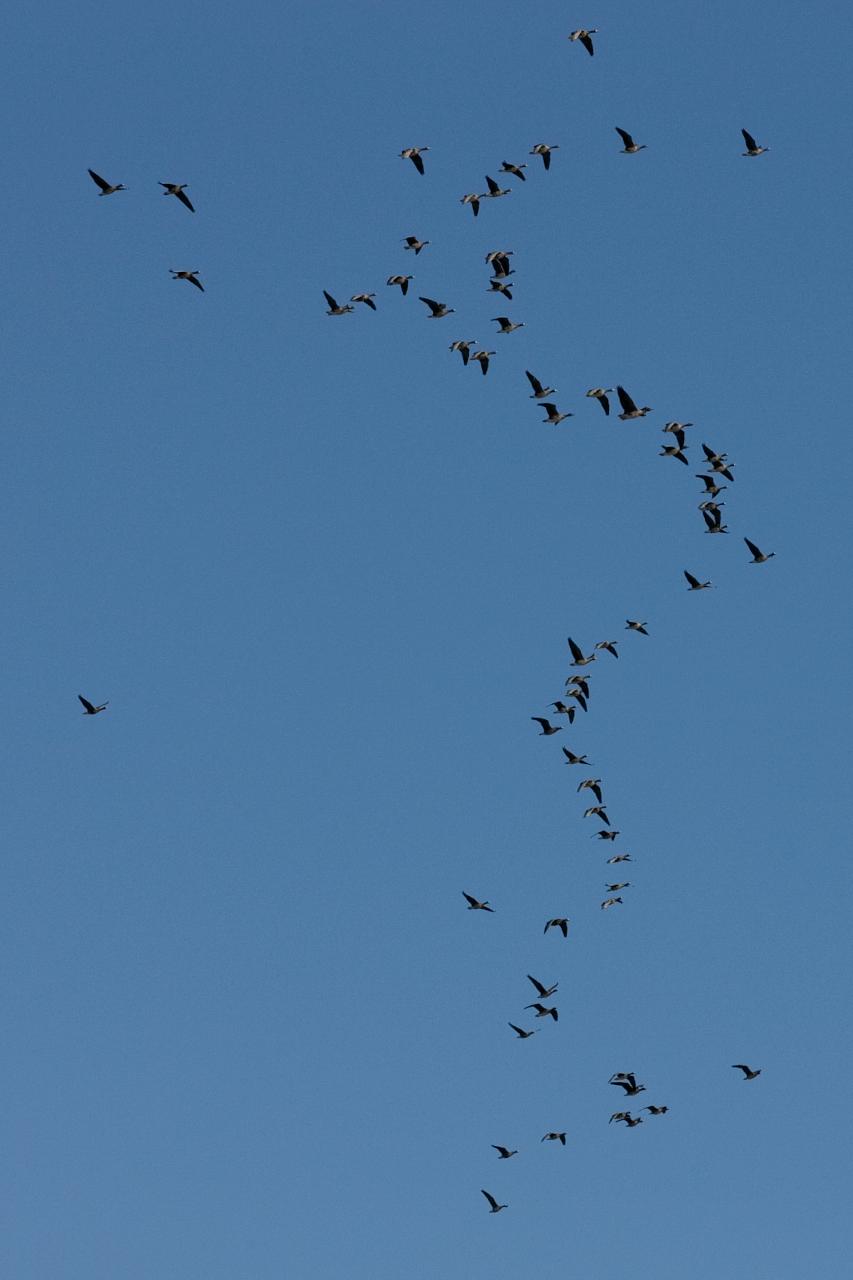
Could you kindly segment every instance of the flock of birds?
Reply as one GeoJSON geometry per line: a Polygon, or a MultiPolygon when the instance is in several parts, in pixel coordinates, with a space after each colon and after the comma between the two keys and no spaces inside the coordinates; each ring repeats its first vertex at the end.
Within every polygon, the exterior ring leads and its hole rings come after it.
{"type": "MultiPolygon", "coordinates": [[[[719,497],[734,482],[733,465],[727,455],[702,442],[705,461],[696,476],[703,484],[699,508],[707,534],[728,534],[719,497]]],[[[600,825],[592,836],[612,846],[622,833],[612,826],[600,777],[589,776],[578,782],[577,791],[596,800],[583,811],[583,819],[594,818],[600,825]]],[[[591,672],[568,674],[562,695],[548,705],[572,726],[579,711],[589,711],[591,672]]],[[[485,260],[489,270],[489,290],[511,303],[513,296],[513,250],[500,249],[487,252],[485,260]]],[[[524,370],[535,406],[544,410],[543,425],[556,426],[575,415],[560,411],[554,398],[557,389],[540,380],[531,370],[524,370]]],[[[537,1019],[558,1023],[559,1011],[551,1001],[560,984],[546,984],[530,974],[526,975],[538,998],[524,1007],[537,1019]]],[[[658,455],[688,465],[686,434],[693,422],[667,421],[662,429],[668,438],[658,455]]],[[[588,668],[603,652],[619,659],[617,640],[598,640],[587,653],[569,636],[568,643],[572,668],[588,668]]],[[[450,343],[450,352],[460,354],[463,365],[478,364],[484,377],[496,352],[477,345],[476,340],[459,338],[450,343]]],[[[358,305],[377,312],[376,292],[359,291],[342,304],[327,290],[323,290],[330,318],[353,313],[358,305]]],[[[483,202],[512,195],[512,187],[503,187],[492,175],[485,175],[486,192],[468,192],[459,198],[478,217],[483,202]]],[[[648,405],[639,406],[623,385],[615,385],[620,422],[641,420],[654,411],[648,405]]],[[[625,903],[621,894],[632,887],[631,882],[608,878],[600,908],[604,911],[625,903]]],[[[622,1089],[625,1100],[647,1091],[632,1072],[619,1072],[610,1076],[609,1085],[622,1089]]],[[[431,149],[427,146],[409,146],[399,153],[423,177],[426,173],[424,157],[431,149]]],[[[418,295],[430,319],[443,319],[455,313],[455,308],[425,295],[418,295]]],[[[189,212],[196,212],[186,192],[187,183],[160,182],[164,195],[175,197],[189,212]]],[[[584,392],[609,416],[614,387],[593,387],[584,392]]],[[[502,160],[498,173],[526,184],[527,163],[502,160]]],[[[616,126],[623,154],[634,155],[648,148],[625,129],[616,126]]],[[[547,173],[559,145],[540,142],[533,145],[528,155],[540,158],[547,173]]],[[[580,28],[567,37],[594,57],[593,29],[580,28]]],[[[127,190],[122,183],[112,184],[90,168],[88,172],[103,197],[127,190]]],[[[398,273],[388,276],[385,284],[406,298],[413,274],[398,273]]],[[[742,128],[746,157],[755,158],[770,150],[742,128]]],[[[509,335],[526,326],[502,314],[493,318],[499,335],[509,335]]],[[[634,1128],[643,1123],[643,1116],[617,1109],[608,1120],[634,1128]]],[[[169,269],[173,279],[186,281],[203,292],[199,270],[169,269]]],[[[553,928],[567,938],[571,922],[569,916],[553,916],[545,921],[544,934],[553,928]]],[[[533,715],[531,719],[540,726],[540,736],[552,737],[564,729],[545,716],[533,715]]],[[[765,564],[775,553],[764,553],[749,537],[743,537],[753,564],[765,564]]],[[[405,250],[418,257],[431,242],[410,234],[403,239],[405,250]]],[[[561,746],[567,766],[591,766],[586,754],[561,746]]],[[[715,584],[683,570],[689,592],[706,590],[715,584]]],[[[469,910],[494,913],[489,902],[463,891],[469,910]]],[[[109,702],[95,703],[78,694],[85,715],[94,716],[106,710],[109,702]]],[[[632,862],[631,853],[614,850],[606,860],[607,867],[632,862]]],[[[527,1028],[510,1021],[508,1025],[520,1041],[534,1037],[538,1028],[527,1028]]],[[[647,622],[628,618],[624,630],[648,637],[647,622]]],[[[508,1207],[487,1190],[481,1190],[493,1215],[508,1207]]],[[[548,1131],[539,1141],[567,1144],[567,1131],[548,1131]]],[[[639,1109],[656,1118],[668,1114],[668,1105],[648,1104],[639,1109]]],[[[754,1081],[762,1072],[742,1063],[734,1064],[746,1081],[754,1081]]],[[[491,1144],[501,1160],[510,1160],[520,1152],[502,1144],[491,1144]]]]}

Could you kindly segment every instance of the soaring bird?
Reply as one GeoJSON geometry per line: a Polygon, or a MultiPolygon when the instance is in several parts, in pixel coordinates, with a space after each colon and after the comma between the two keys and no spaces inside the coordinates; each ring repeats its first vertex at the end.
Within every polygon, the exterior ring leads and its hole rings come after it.
{"type": "Polygon", "coordinates": [[[485,376],[488,371],[490,357],[497,353],[493,351],[480,350],[472,353],[470,358],[479,362],[482,374],[485,376]]]}
{"type": "Polygon", "coordinates": [[[474,217],[478,217],[481,196],[477,193],[469,193],[460,198],[460,202],[471,206],[474,217]]]}
{"type": "Polygon", "coordinates": [[[443,318],[454,312],[455,308],[448,308],[444,303],[436,301],[426,297],[420,296],[419,300],[429,307],[431,314],[426,318],[443,318]]]}
{"type": "Polygon", "coordinates": [[[518,165],[503,160],[500,171],[509,173],[523,181],[526,181],[525,174],[521,171],[526,168],[526,162],[518,165]]]}
{"type": "Polygon", "coordinates": [[[741,130],[747,150],[742,155],[750,157],[756,157],[770,150],[768,147],[758,146],[754,138],[745,128],[741,130]]]}
{"type": "Polygon", "coordinates": [[[410,235],[404,238],[405,250],[413,250],[416,257],[422,249],[432,242],[426,241],[421,241],[415,236],[410,235]]]}
{"type": "Polygon", "coordinates": [[[610,820],[603,805],[599,805],[601,804],[587,808],[582,815],[585,818],[589,816],[596,816],[607,825],[610,826],[610,820]]]}
{"type": "Polygon", "coordinates": [[[498,1153],[500,1159],[508,1159],[518,1153],[518,1149],[512,1150],[497,1144],[490,1144],[498,1153]]]}
{"type": "Polygon", "coordinates": [[[587,665],[596,659],[596,654],[593,652],[590,656],[585,656],[579,646],[569,636],[568,641],[568,645],[572,654],[573,660],[571,666],[582,666],[587,665]]]}
{"type": "Polygon", "coordinates": [[[740,1069],[744,1074],[744,1079],[748,1081],[753,1080],[759,1075],[761,1074],[761,1069],[751,1069],[747,1064],[732,1064],[733,1069],[740,1069]]]}
{"type": "Polygon", "coordinates": [[[179,184],[164,182],[158,184],[165,188],[163,195],[170,195],[174,196],[192,212],[195,212],[194,207],[185,193],[186,184],[179,184]]]}
{"type": "Polygon", "coordinates": [[[497,1201],[488,1191],[481,1189],[482,1193],[489,1203],[491,1207],[490,1210],[491,1213],[497,1213],[509,1206],[506,1204],[499,1204],[497,1201]]]}
{"type": "Polygon", "coordinates": [[[557,983],[547,987],[531,975],[527,974],[528,980],[532,983],[541,999],[546,999],[555,993],[559,984],[557,983]]]}
{"type": "Polygon", "coordinates": [[[566,758],[568,764],[571,765],[581,764],[590,765],[590,763],[585,755],[577,755],[573,753],[567,748],[563,746],[562,751],[566,758]]]}
{"type": "Polygon", "coordinates": [[[451,351],[458,351],[462,358],[463,364],[467,366],[470,356],[470,347],[475,344],[476,340],[456,340],[449,346],[451,351]]]}
{"type": "Polygon", "coordinates": [[[529,371],[525,371],[526,376],[533,390],[533,395],[528,398],[533,398],[537,400],[542,400],[556,392],[556,388],[550,387],[544,387],[542,383],[529,371]]]}
{"type": "Polygon", "coordinates": [[[549,704],[554,708],[557,713],[567,715],[570,724],[572,724],[577,710],[574,707],[568,706],[559,700],[549,704]]]}
{"type": "MultiPolygon", "coordinates": [[[[199,271],[198,269],[191,271],[170,269],[173,280],[185,280],[194,285],[201,291],[205,290],[198,277],[199,271]]],[[[351,311],[352,308],[345,308],[351,311]]]]}
{"type": "Polygon", "coordinates": [[[389,286],[399,286],[404,297],[408,291],[409,281],[415,278],[411,275],[396,274],[389,277],[385,284],[389,286]]]}
{"type": "Polygon", "coordinates": [[[684,453],[683,436],[682,441],[674,445],[663,445],[658,456],[674,458],[685,465],[689,465],[689,461],[684,453]]]}
{"type": "Polygon", "coordinates": [[[372,300],[376,297],[375,293],[361,293],[351,296],[351,301],[363,303],[371,309],[375,311],[377,310],[376,305],[372,300]]]}
{"type": "Polygon", "coordinates": [[[469,904],[468,910],[483,910],[494,913],[494,909],[488,904],[488,900],[481,901],[464,891],[462,891],[463,896],[469,904]]]}
{"type": "Polygon", "coordinates": [[[675,434],[679,433],[683,434],[686,429],[695,425],[691,422],[684,422],[672,421],[665,424],[661,431],[675,434]]]}
{"type": "Polygon", "coordinates": [[[355,310],[350,304],[339,305],[333,297],[328,291],[324,290],[323,293],[330,310],[325,313],[330,316],[340,316],[355,310]]]}
{"type": "Polygon", "coordinates": [[[702,480],[705,486],[705,493],[710,495],[713,499],[727,488],[727,486],[719,486],[716,482],[714,475],[703,474],[695,473],[696,477],[702,480]]]}
{"type": "Polygon", "coordinates": [[[542,726],[541,732],[539,736],[549,736],[557,732],[563,730],[561,726],[554,726],[545,718],[534,716],[530,718],[542,726]]]}
{"type": "Polygon", "coordinates": [[[525,1007],[526,1010],[532,1008],[537,1011],[535,1017],[551,1016],[555,1023],[558,1019],[558,1010],[554,1007],[547,1007],[539,1002],[535,1002],[525,1007]]]}
{"type": "Polygon", "coordinates": [[[128,189],[122,184],[112,185],[91,169],[87,170],[92,179],[100,189],[99,196],[108,195],[128,189]]]}
{"type": "Polygon", "coordinates": [[[406,158],[410,159],[419,173],[423,175],[425,171],[423,161],[421,157],[423,153],[429,151],[429,147],[425,146],[419,147],[411,147],[403,150],[400,154],[400,158],[406,158]]]}
{"type": "Polygon", "coordinates": [[[569,34],[568,39],[573,42],[580,42],[587,51],[590,56],[594,56],[594,48],[591,36],[597,33],[597,29],[579,29],[569,34]]]}
{"type": "Polygon", "coordinates": [[[617,386],[617,393],[623,412],[619,415],[619,419],[625,421],[644,417],[651,409],[648,405],[640,409],[632,398],[622,386],[617,386]]]}
{"type": "Polygon", "coordinates": [[[492,318],[492,321],[498,323],[499,327],[500,334],[509,334],[524,326],[524,322],[513,322],[509,317],[503,316],[492,318]]]}
{"type": "Polygon", "coordinates": [[[609,417],[610,409],[610,404],[608,394],[612,389],[599,387],[590,389],[586,393],[586,397],[598,400],[605,414],[609,417]]]}
{"type": "Polygon", "coordinates": [[[688,583],[688,589],[692,591],[705,589],[712,587],[711,581],[700,582],[696,577],[687,571],[683,571],[684,576],[688,583]]]}
{"type": "Polygon", "coordinates": [[[752,541],[745,537],[744,540],[753,557],[750,563],[760,564],[765,562],[775,555],[775,552],[763,554],[760,550],[752,541]]]}
{"type": "Polygon", "coordinates": [[[603,650],[609,652],[613,657],[618,659],[619,656],[616,650],[617,641],[612,641],[606,640],[604,641],[598,642],[594,645],[594,649],[599,650],[603,650]]]}
{"type": "Polygon", "coordinates": [[[551,153],[560,147],[556,144],[536,143],[529,154],[541,156],[545,170],[549,170],[551,161],[551,153]]]}
{"type": "Polygon", "coordinates": [[[517,1034],[518,1038],[522,1039],[529,1038],[535,1034],[535,1030],[528,1031],[521,1028],[510,1022],[507,1023],[517,1034]]]}
{"type": "Polygon", "coordinates": [[[644,1085],[637,1085],[634,1073],[625,1073],[619,1072],[610,1077],[609,1084],[621,1087],[625,1090],[625,1096],[635,1096],[646,1088],[644,1085]]]}
{"type": "Polygon", "coordinates": [[[570,412],[560,413],[553,402],[542,402],[535,407],[540,407],[546,411],[546,418],[541,421],[550,425],[557,425],[565,419],[575,416],[570,412]]]}
{"type": "Polygon", "coordinates": [[[646,636],[649,634],[645,628],[647,624],[641,621],[626,619],[626,629],[630,629],[646,636]]]}
{"type": "Polygon", "coordinates": [[[600,904],[601,909],[605,910],[617,904],[622,904],[623,901],[621,897],[616,896],[614,897],[609,897],[600,904]]]}
{"type": "Polygon", "coordinates": [[[648,1110],[653,1115],[657,1116],[666,1114],[670,1108],[666,1105],[649,1105],[640,1109],[648,1110]]]}
{"type": "Polygon", "coordinates": [[[558,928],[562,931],[564,938],[567,938],[568,928],[570,922],[568,918],[552,918],[546,922],[543,932],[546,933],[552,927],[558,928]]]}
{"type": "Polygon", "coordinates": [[[636,144],[632,136],[626,131],[616,126],[614,130],[618,133],[624,144],[623,149],[623,154],[635,154],[641,150],[646,148],[646,144],[636,144]]]}
{"type": "Polygon", "coordinates": [[[591,790],[599,803],[602,803],[602,794],[600,784],[602,779],[585,779],[577,786],[577,792],[586,789],[591,790]]]}
{"type": "Polygon", "coordinates": [[[95,715],[104,710],[109,705],[108,701],[103,704],[95,705],[82,695],[78,694],[78,698],[84,709],[84,714],[91,715],[95,715]]]}
{"type": "Polygon", "coordinates": [[[512,193],[510,188],[502,189],[497,181],[488,175],[484,175],[488,187],[488,191],[481,194],[480,198],[498,198],[512,193]]]}
{"type": "Polygon", "coordinates": [[[588,698],[584,694],[581,688],[573,685],[570,687],[567,682],[566,688],[568,697],[573,698],[584,711],[586,713],[588,709],[588,698]]]}
{"type": "Polygon", "coordinates": [[[564,1147],[566,1144],[566,1131],[561,1132],[552,1132],[546,1133],[541,1140],[541,1142],[547,1141],[559,1141],[564,1147]]]}
{"type": "Polygon", "coordinates": [[[621,854],[615,855],[605,861],[608,866],[609,865],[632,861],[631,853],[623,853],[621,854]]]}

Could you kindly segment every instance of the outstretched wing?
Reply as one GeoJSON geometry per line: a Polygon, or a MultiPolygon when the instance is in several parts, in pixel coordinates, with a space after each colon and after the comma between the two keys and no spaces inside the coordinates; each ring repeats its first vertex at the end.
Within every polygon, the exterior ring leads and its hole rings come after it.
{"type": "Polygon", "coordinates": [[[634,145],[634,141],[631,135],[626,131],[618,127],[614,127],[616,131],[622,139],[626,147],[631,147],[634,145]]]}
{"type": "Polygon", "coordinates": [[[624,413],[631,413],[636,412],[637,408],[636,404],[628,393],[622,386],[617,386],[617,393],[622,409],[624,413]]]}
{"type": "Polygon", "coordinates": [[[755,140],[751,134],[746,129],[742,129],[741,131],[748,150],[754,150],[758,148],[755,140]]]}
{"type": "Polygon", "coordinates": [[[177,197],[191,212],[195,212],[194,207],[189,199],[183,190],[177,190],[175,193],[177,197]]]}
{"type": "Polygon", "coordinates": [[[110,184],[94,171],[88,168],[88,173],[92,179],[101,190],[102,192],[106,192],[109,188],[110,184]]]}
{"type": "Polygon", "coordinates": [[[96,710],[95,706],[91,702],[81,695],[78,694],[78,698],[87,713],[91,714],[95,714],[96,710]]]}

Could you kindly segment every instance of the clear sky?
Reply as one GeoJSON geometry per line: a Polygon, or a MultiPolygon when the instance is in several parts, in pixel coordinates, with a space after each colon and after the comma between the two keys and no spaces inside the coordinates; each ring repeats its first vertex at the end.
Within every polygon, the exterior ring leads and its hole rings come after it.
{"type": "Polygon", "coordinates": [[[112,5],[18,6],[2,53],[7,182],[3,263],[5,828],[0,924],[4,1201],[0,1270],[12,1280],[468,1280],[475,1276],[770,1280],[846,1274],[850,1250],[845,1073],[853,1056],[849,982],[850,436],[841,399],[850,346],[849,5],[629,3],[395,3],[112,5]],[[590,711],[549,739],[530,721],[564,693],[568,638],[620,642],[592,665],[590,711]],[[698,510],[703,440],[737,464],[722,510],[730,534],[708,536],[698,510]],[[631,1130],[607,1120],[623,1104],[614,1071],[633,1071],[668,1113],[631,1130]],[[458,202],[508,161],[527,163],[527,181],[473,213],[458,202]],[[652,413],[637,423],[607,419],[585,390],[621,384],[652,413]],[[598,842],[576,783],[600,776],[618,843],[598,842]],[[513,249],[514,300],[487,293],[486,251],[513,249]],[[530,974],[557,983],[558,1025],[532,1020],[530,974]],[[557,387],[560,427],[542,426],[524,369],[557,387]],[[323,292],[376,292],[378,308],[329,319],[323,292]],[[657,455],[670,419],[687,420],[689,468],[657,455]],[[487,378],[447,349],[459,337],[496,351],[487,378]],[[611,875],[631,881],[622,906],[600,911],[611,875]],[[599,27],[594,59],[565,37],[578,26],[599,27]],[[164,195],[159,181],[186,182],[195,215],[164,195]],[[428,320],[419,293],[456,308],[448,319],[428,320]],[[539,141],[558,145],[549,174],[529,151],[539,141]],[[205,293],[170,278],[169,268],[199,270],[205,293]],[[566,766],[560,745],[590,754],[591,771],[566,766]],[[99,198],[88,167],[128,190],[99,198]],[[682,570],[713,580],[715,589],[688,595],[682,570]],[[427,144],[425,177],[398,152],[427,144]],[[495,914],[466,911],[462,890],[490,900],[495,914]],[[771,150],[744,160],[742,126],[771,150]],[[408,298],[384,282],[397,272],[415,273],[408,298]],[[604,863],[614,847],[633,856],[626,875],[604,863]],[[573,920],[568,941],[542,925],[558,914],[573,920]],[[617,124],[648,148],[621,155],[617,124]],[[776,557],[751,566],[743,535],[776,557]],[[411,233],[432,242],[416,259],[401,243],[411,233]],[[84,719],[76,694],[110,706],[84,719]],[[741,1061],[763,1069],[749,1084],[730,1065],[741,1061]],[[627,617],[648,622],[648,638],[624,631],[627,617]],[[481,1187],[510,1207],[491,1217],[481,1187]],[[499,313],[526,327],[496,336],[499,313]],[[516,1041],[508,1021],[540,1031],[516,1041]],[[500,1163],[491,1143],[520,1150],[500,1163]]]}

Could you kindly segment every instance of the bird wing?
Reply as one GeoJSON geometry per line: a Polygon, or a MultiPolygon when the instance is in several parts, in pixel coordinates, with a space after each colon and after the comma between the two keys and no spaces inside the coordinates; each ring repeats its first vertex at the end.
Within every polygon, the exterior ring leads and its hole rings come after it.
{"type": "Polygon", "coordinates": [[[754,150],[758,148],[755,140],[751,134],[746,129],[742,129],[741,131],[748,150],[754,150]]]}
{"type": "Polygon", "coordinates": [[[515,1025],[510,1022],[508,1024],[520,1037],[525,1037],[527,1033],[522,1029],[515,1025]]]}
{"type": "Polygon", "coordinates": [[[542,384],[530,371],[525,371],[526,376],[535,394],[539,395],[543,389],[542,384]]]}
{"type": "Polygon", "coordinates": [[[622,139],[626,147],[634,146],[634,142],[632,136],[626,131],[618,127],[615,127],[616,131],[622,139]]]}
{"type": "Polygon", "coordinates": [[[744,541],[754,557],[759,558],[762,554],[759,548],[752,541],[745,537],[744,536],[744,541]]]}
{"type": "Polygon", "coordinates": [[[568,926],[568,922],[564,920],[559,922],[558,926],[561,930],[563,934],[564,938],[567,938],[568,926]]]}
{"type": "Polygon", "coordinates": [[[539,723],[544,729],[551,729],[550,722],[546,718],[533,716],[531,719],[532,720],[539,723]]]}
{"type": "Polygon", "coordinates": [[[204,287],[194,274],[191,274],[187,276],[188,281],[196,286],[200,291],[204,291],[204,287]]]}
{"type": "Polygon", "coordinates": [[[636,412],[637,408],[636,404],[623,387],[617,385],[617,393],[623,412],[628,413],[636,412]]]}
{"type": "MultiPolygon", "coordinates": [[[[534,986],[540,996],[544,997],[546,992],[546,987],[540,982],[532,976],[528,974],[528,978],[534,986]]],[[[546,925],[546,931],[548,926],[546,925]]]]}
{"type": "Polygon", "coordinates": [[[580,42],[590,55],[594,57],[594,50],[593,43],[589,35],[583,35],[579,37],[580,42]]]}
{"type": "Polygon", "coordinates": [[[573,657],[577,662],[583,660],[584,656],[582,651],[570,636],[568,639],[568,645],[573,657]]]}
{"type": "Polygon", "coordinates": [[[434,314],[441,310],[442,304],[426,297],[419,296],[419,300],[425,303],[431,310],[434,314]]]}
{"type": "Polygon", "coordinates": [[[328,304],[331,309],[337,309],[338,305],[335,299],[325,290],[323,290],[324,296],[328,304]]]}
{"type": "Polygon", "coordinates": [[[186,195],[183,190],[176,190],[174,193],[177,197],[191,212],[195,212],[194,207],[189,199],[186,195]]]}
{"type": "Polygon", "coordinates": [[[541,153],[543,161],[544,168],[549,171],[551,158],[550,150],[546,150],[541,153]]]}
{"type": "Polygon", "coordinates": [[[94,715],[96,709],[93,704],[84,697],[78,694],[78,698],[81,703],[87,712],[94,715]]]}
{"type": "Polygon", "coordinates": [[[88,173],[93,180],[99,187],[104,192],[108,190],[110,184],[94,171],[92,169],[88,169],[88,173]]]}
{"type": "Polygon", "coordinates": [[[413,153],[410,157],[418,172],[423,175],[425,171],[424,167],[424,163],[419,153],[413,153]]]}
{"type": "Polygon", "coordinates": [[[694,588],[698,588],[700,585],[699,580],[687,571],[683,571],[685,579],[687,580],[690,587],[694,588]]]}
{"type": "Polygon", "coordinates": [[[482,1193],[492,1207],[493,1209],[497,1209],[498,1202],[496,1200],[489,1192],[484,1189],[481,1189],[482,1193]]]}
{"type": "Polygon", "coordinates": [[[462,891],[464,897],[468,902],[472,906],[478,905],[477,899],[470,895],[464,891],[462,891]]]}
{"type": "Polygon", "coordinates": [[[500,189],[499,183],[498,183],[488,175],[486,175],[486,180],[490,193],[493,194],[497,193],[500,189]]]}
{"type": "Polygon", "coordinates": [[[610,405],[608,395],[602,395],[597,398],[604,411],[605,415],[609,416],[610,410],[610,405]]]}

